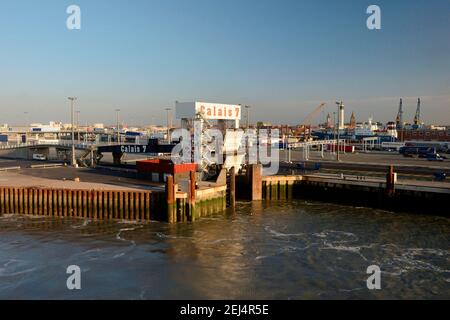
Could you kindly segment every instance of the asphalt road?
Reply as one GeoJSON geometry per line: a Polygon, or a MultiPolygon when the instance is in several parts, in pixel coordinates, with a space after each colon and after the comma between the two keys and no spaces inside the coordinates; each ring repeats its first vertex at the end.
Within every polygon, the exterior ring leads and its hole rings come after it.
{"type": "Polygon", "coordinates": [[[122,172],[99,168],[95,169],[83,168],[63,167],[31,169],[29,165],[44,164],[48,162],[19,160],[17,161],[0,159],[0,169],[8,167],[20,166],[21,170],[6,172],[0,172],[0,179],[4,178],[13,179],[15,176],[17,180],[26,181],[26,177],[30,177],[37,182],[39,178],[48,183],[50,179],[55,182],[68,181],[74,181],[75,178],[79,178],[82,183],[92,183],[140,189],[153,190],[162,190],[163,187],[159,184],[152,183],[151,181],[139,179],[136,172],[131,171],[127,172],[122,172]]]}
{"type": "MultiPolygon", "coordinates": [[[[368,153],[341,154],[339,159],[343,162],[347,162],[367,164],[373,163],[374,164],[390,166],[391,165],[414,166],[432,168],[445,168],[450,169],[450,158],[441,162],[435,161],[429,161],[423,158],[407,158],[397,153],[377,152],[372,152],[368,153]]],[[[309,161],[336,161],[336,155],[325,153],[325,157],[322,159],[319,153],[310,151],[309,161]]],[[[303,151],[291,151],[291,161],[303,161],[303,151]]],[[[287,158],[287,152],[283,150],[280,153],[280,160],[284,162],[287,158]]]]}

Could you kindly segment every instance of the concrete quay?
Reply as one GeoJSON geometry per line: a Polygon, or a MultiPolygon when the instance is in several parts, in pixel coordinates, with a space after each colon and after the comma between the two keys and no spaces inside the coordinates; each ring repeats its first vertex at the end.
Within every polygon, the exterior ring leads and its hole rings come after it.
{"type": "Polygon", "coordinates": [[[397,211],[404,211],[435,215],[448,215],[448,206],[450,202],[450,184],[443,182],[434,182],[410,180],[397,181],[392,167],[390,173],[385,166],[386,179],[381,179],[363,176],[321,174],[276,176],[264,177],[252,176],[257,169],[250,170],[245,177],[240,177],[236,192],[239,199],[274,201],[287,201],[295,199],[315,200],[325,202],[335,202],[355,206],[365,206],[397,211]],[[260,187],[250,186],[250,181],[260,187]],[[248,190],[253,190],[252,194],[248,190]]]}

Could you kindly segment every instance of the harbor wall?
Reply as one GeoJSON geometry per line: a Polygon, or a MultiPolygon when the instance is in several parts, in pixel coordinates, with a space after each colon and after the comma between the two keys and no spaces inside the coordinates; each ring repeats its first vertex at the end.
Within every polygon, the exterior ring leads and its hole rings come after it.
{"type": "Polygon", "coordinates": [[[164,210],[160,209],[165,207],[164,194],[163,192],[91,190],[58,189],[48,188],[20,188],[0,187],[0,214],[18,214],[49,217],[61,217],[84,218],[99,220],[110,220],[117,219],[143,221],[156,220],[164,220],[164,210]]]}
{"type": "Polygon", "coordinates": [[[389,210],[414,212],[426,214],[441,215],[448,215],[447,209],[450,201],[450,188],[444,188],[402,184],[395,184],[391,187],[385,182],[359,181],[348,181],[337,179],[308,176],[277,176],[275,177],[264,177],[262,180],[262,196],[264,200],[272,201],[277,200],[291,200],[295,199],[312,200],[356,206],[365,206],[389,210]]]}
{"type": "Polygon", "coordinates": [[[297,199],[336,203],[354,206],[371,207],[402,212],[413,212],[445,216],[449,215],[447,211],[450,201],[450,185],[443,183],[439,184],[416,181],[410,182],[397,181],[393,166],[386,168],[386,180],[375,179],[368,177],[340,177],[313,175],[291,175],[262,177],[254,172],[260,172],[260,166],[255,166],[244,174],[236,177],[236,193],[238,199],[248,201],[288,201],[297,199]],[[254,187],[256,183],[260,188],[254,187]]]}

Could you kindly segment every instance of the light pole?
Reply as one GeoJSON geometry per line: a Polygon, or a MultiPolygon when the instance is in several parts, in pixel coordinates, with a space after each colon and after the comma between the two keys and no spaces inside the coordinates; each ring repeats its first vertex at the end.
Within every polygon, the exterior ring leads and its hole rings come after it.
{"type": "Polygon", "coordinates": [[[114,110],[116,111],[116,122],[117,138],[117,144],[120,144],[120,121],[119,123],[120,112],[121,110],[119,109],[114,110]]]}
{"type": "Polygon", "coordinates": [[[77,137],[77,141],[79,145],[80,142],[80,135],[79,124],[80,112],[78,109],[76,112],[76,123],[77,137]]]}
{"type": "Polygon", "coordinates": [[[336,161],[340,161],[340,125],[342,120],[343,122],[343,119],[341,119],[341,110],[343,109],[344,105],[342,101],[338,101],[340,102],[336,102],[336,104],[338,107],[338,116],[337,135],[337,146],[336,161]]]}
{"type": "Polygon", "coordinates": [[[170,114],[171,108],[167,107],[168,108],[165,108],[167,115],[167,140],[169,144],[170,142],[170,128],[171,130],[169,122],[170,118],[170,114]]]}
{"type": "Polygon", "coordinates": [[[249,129],[250,119],[250,110],[251,106],[247,106],[247,105],[245,106],[246,110],[246,115],[247,125],[246,123],[247,130],[249,129]]]}
{"type": "Polygon", "coordinates": [[[74,101],[77,100],[77,97],[68,97],[68,98],[71,102],[71,129],[72,147],[72,166],[74,166],[76,165],[75,148],[75,141],[74,120],[74,101]]]}
{"type": "Polygon", "coordinates": [[[29,115],[28,111],[26,111],[24,112],[25,120],[25,142],[28,142],[28,132],[30,129],[30,124],[28,120],[28,113],[29,115]]]}

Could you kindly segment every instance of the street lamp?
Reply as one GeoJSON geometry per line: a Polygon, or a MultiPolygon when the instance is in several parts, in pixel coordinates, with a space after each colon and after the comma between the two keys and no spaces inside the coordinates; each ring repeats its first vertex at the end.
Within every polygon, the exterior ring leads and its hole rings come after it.
{"type": "Polygon", "coordinates": [[[120,121],[119,123],[120,112],[121,110],[119,109],[114,110],[116,111],[116,122],[117,138],[117,144],[121,143],[120,142],[120,121]]]}
{"type": "Polygon", "coordinates": [[[172,109],[168,107],[166,108],[165,109],[167,113],[167,138],[169,144],[170,142],[170,123],[169,125],[170,114],[169,114],[172,109]]]}
{"type": "Polygon", "coordinates": [[[74,139],[75,141],[74,122],[74,101],[77,100],[77,97],[68,97],[68,98],[71,102],[71,129],[72,147],[72,159],[71,163],[73,167],[74,166],[76,165],[75,150],[75,144],[74,139]]]}

